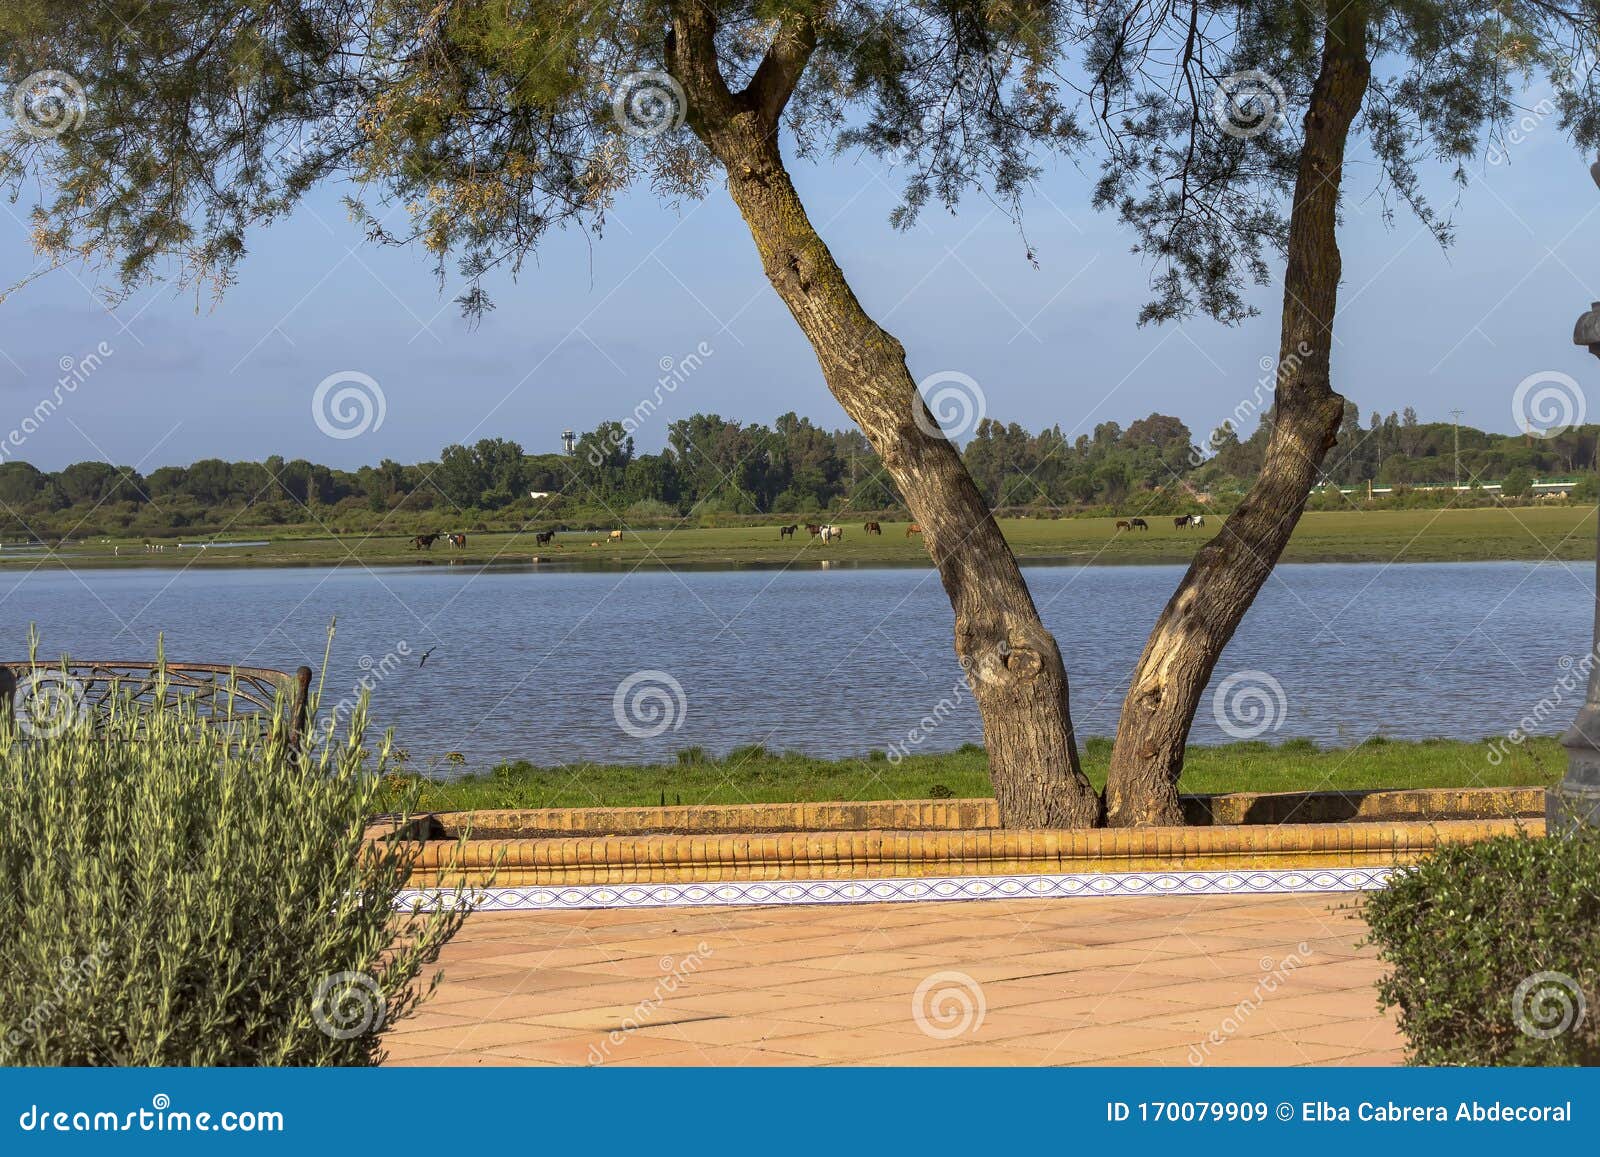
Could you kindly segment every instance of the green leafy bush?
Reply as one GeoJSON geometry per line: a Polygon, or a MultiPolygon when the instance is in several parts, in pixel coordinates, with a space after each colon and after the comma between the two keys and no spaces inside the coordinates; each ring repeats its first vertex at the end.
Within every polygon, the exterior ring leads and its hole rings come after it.
{"type": "Polygon", "coordinates": [[[1592,832],[1561,838],[1502,837],[1477,843],[1448,845],[1418,864],[1402,870],[1367,901],[1366,916],[1381,957],[1394,968],[1378,988],[1383,1006],[1398,1008],[1400,1027],[1410,1043],[1410,1063],[1428,1065],[1567,1065],[1600,1063],[1600,834],[1592,832]]]}
{"type": "Polygon", "coordinates": [[[432,988],[418,977],[460,925],[465,909],[399,914],[393,908],[420,847],[395,837],[369,844],[362,833],[378,806],[382,760],[363,749],[364,709],[356,712],[347,739],[306,754],[290,749],[272,720],[207,719],[186,704],[155,712],[114,696],[105,717],[93,721],[70,680],[60,684],[67,710],[31,719],[0,713],[0,928],[5,928],[4,968],[0,970],[0,1063],[46,1065],[367,1065],[381,1060],[380,1030],[411,1012],[432,988]]]}

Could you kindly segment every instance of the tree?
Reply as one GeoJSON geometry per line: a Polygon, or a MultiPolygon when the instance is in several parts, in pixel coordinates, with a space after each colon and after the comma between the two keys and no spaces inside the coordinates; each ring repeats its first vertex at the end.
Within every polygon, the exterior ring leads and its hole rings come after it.
{"type": "MultiPolygon", "coordinates": [[[[1385,190],[1405,202],[1444,243],[1450,232],[1422,197],[1413,163],[1429,153],[1460,167],[1513,112],[1511,77],[1544,68],[1557,80],[1567,125],[1586,148],[1600,138],[1600,110],[1594,70],[1572,69],[1573,60],[1593,61],[1594,23],[1587,4],[1520,0],[1483,4],[1465,0],[1331,0],[1326,6],[1294,0],[1260,0],[1243,7],[1204,1],[1125,0],[1102,7],[1089,52],[1092,108],[1108,152],[1096,202],[1117,210],[1156,265],[1146,320],[1163,321],[1201,311],[1228,323],[1249,315],[1243,284],[1269,280],[1265,250],[1281,248],[1285,259],[1281,335],[1264,457],[1257,480],[1217,533],[1200,551],[1152,630],[1124,700],[1106,787],[1106,820],[1114,826],[1182,823],[1177,786],[1190,725],[1220,656],[1283,551],[1346,419],[1345,400],[1332,389],[1330,359],[1341,267],[1337,228],[1347,143],[1354,127],[1365,130],[1385,190]],[[1303,110],[1298,141],[1289,135],[1289,109],[1303,110]]],[[[1380,433],[1398,443],[1399,418],[1392,415],[1380,433]]]]}
{"type": "MultiPolygon", "coordinates": [[[[250,226],[285,212],[318,179],[353,174],[413,211],[407,231],[441,262],[456,257],[468,282],[462,304],[477,313],[491,306],[481,278],[496,267],[517,270],[551,226],[599,227],[614,196],[638,179],[673,195],[696,194],[720,171],[758,249],[768,279],[810,341],[829,389],[864,433],[918,523],[956,615],[955,641],[981,713],[1001,815],[1008,825],[1079,826],[1096,822],[1101,804],[1078,764],[1062,656],[985,501],[921,397],[900,343],[865,311],[791,183],[781,141],[810,154],[831,144],[895,155],[907,176],[899,225],[933,199],[949,206],[977,186],[1013,208],[1035,168],[1035,150],[1073,146],[1081,135],[1049,79],[1068,38],[1067,6],[1045,0],[952,0],[914,5],[864,0],[622,0],[585,6],[492,4],[479,0],[196,0],[145,6],[13,5],[0,18],[2,78],[15,85],[47,60],[83,87],[85,115],[53,137],[13,132],[3,163],[8,176],[42,175],[59,194],[39,207],[37,241],[52,255],[115,254],[123,284],[133,284],[171,254],[224,285],[234,272],[250,226]]],[[[390,236],[368,215],[372,236],[390,236]]]]}

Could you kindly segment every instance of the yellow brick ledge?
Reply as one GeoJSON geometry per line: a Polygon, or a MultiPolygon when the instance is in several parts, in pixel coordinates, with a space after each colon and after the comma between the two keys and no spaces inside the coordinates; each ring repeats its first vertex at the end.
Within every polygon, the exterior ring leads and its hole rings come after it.
{"type": "MultiPolygon", "coordinates": [[[[783,833],[869,831],[974,831],[1000,828],[996,802],[991,798],[968,799],[607,808],[516,809],[475,812],[440,813],[433,818],[450,837],[469,830],[476,838],[501,839],[588,835],[778,834],[783,833]]],[[[1545,815],[1545,788],[1454,788],[1280,793],[1248,792],[1181,797],[1189,826],[1521,818],[1533,820],[1545,815]]]]}
{"type": "MultiPolygon", "coordinates": [[[[493,883],[499,887],[927,877],[1355,867],[1386,867],[1413,862],[1438,846],[1517,833],[1544,834],[1542,817],[1515,817],[1387,822],[1219,825],[1177,828],[1046,831],[994,829],[909,831],[901,830],[593,836],[530,839],[434,840],[426,843],[409,885],[415,889],[450,887],[464,876],[469,884],[493,883]]],[[[897,806],[959,808],[972,800],[897,806]]]]}

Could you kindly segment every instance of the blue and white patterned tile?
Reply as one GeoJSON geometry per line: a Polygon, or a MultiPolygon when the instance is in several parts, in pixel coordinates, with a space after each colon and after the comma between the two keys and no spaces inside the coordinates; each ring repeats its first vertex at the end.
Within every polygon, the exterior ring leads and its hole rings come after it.
{"type": "MultiPolygon", "coordinates": [[[[1230,872],[1209,871],[941,877],[888,879],[567,886],[490,887],[470,894],[474,909],[483,912],[817,904],[901,903],[926,901],[1194,895],[1350,893],[1382,888],[1393,868],[1374,867],[1230,872]]],[[[397,906],[409,910],[455,905],[459,895],[452,891],[407,890],[397,897],[397,906]]]]}

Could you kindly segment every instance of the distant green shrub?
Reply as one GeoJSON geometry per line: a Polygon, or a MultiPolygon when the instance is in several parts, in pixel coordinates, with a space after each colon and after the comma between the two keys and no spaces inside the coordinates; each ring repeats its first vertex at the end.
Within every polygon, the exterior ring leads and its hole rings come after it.
{"type": "Polygon", "coordinates": [[[1447,845],[1417,865],[1402,869],[1366,903],[1366,916],[1381,956],[1394,969],[1378,988],[1382,1006],[1398,1008],[1400,1028],[1409,1041],[1411,1063],[1425,1065],[1592,1065],[1600,1063],[1600,834],[1592,832],[1566,838],[1503,837],[1477,843],[1447,845]]]}
{"type": "Polygon", "coordinates": [[[738,764],[764,760],[769,757],[765,746],[758,744],[736,746],[728,752],[723,762],[738,764]]]}
{"type": "Polygon", "coordinates": [[[404,915],[393,909],[421,846],[394,838],[367,844],[363,830],[380,808],[382,753],[373,762],[363,746],[364,708],[353,715],[348,740],[308,753],[295,753],[269,720],[207,720],[186,704],[154,712],[115,697],[102,721],[58,711],[43,730],[36,719],[0,715],[0,922],[5,931],[4,968],[0,970],[0,1063],[11,1065],[217,1066],[222,1065],[369,1065],[381,1060],[380,1030],[410,1013],[432,988],[418,979],[460,925],[466,909],[404,915]]]}
{"type": "Polygon", "coordinates": [[[684,766],[693,766],[705,764],[709,762],[708,754],[703,746],[693,746],[676,751],[677,763],[684,766]]]}

